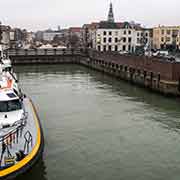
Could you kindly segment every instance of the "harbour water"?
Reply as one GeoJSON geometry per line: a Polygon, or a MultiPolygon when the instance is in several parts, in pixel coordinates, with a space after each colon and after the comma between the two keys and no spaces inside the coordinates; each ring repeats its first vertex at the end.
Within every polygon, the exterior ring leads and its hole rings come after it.
{"type": "Polygon", "coordinates": [[[179,180],[180,176],[180,101],[177,99],[171,99],[149,92],[142,88],[137,87],[95,71],[76,65],[43,65],[39,66],[17,66],[16,70],[25,93],[31,97],[35,104],[43,127],[45,142],[45,147],[42,159],[28,172],[16,180],[26,179],[51,180],[136,180],[179,180]]]}

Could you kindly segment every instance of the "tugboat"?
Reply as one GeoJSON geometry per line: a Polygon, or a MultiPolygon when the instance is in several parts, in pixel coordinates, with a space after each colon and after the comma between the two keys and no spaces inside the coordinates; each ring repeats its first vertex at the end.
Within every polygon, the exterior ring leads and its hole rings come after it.
{"type": "Polygon", "coordinates": [[[34,106],[30,98],[26,97],[21,91],[18,84],[18,81],[12,67],[10,60],[4,56],[1,50],[0,75],[0,179],[9,179],[14,178],[20,174],[26,172],[29,168],[33,166],[36,161],[41,157],[43,150],[43,138],[42,129],[34,106]]]}

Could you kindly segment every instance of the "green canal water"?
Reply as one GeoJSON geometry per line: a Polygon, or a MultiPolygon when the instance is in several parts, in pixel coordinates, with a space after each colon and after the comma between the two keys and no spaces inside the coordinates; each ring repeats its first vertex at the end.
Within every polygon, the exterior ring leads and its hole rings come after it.
{"type": "Polygon", "coordinates": [[[25,93],[32,98],[39,114],[44,133],[45,141],[45,147],[43,157],[32,169],[17,180],[30,180],[34,179],[41,180],[180,180],[180,101],[177,99],[171,99],[149,92],[142,88],[136,87],[124,82],[95,71],[76,65],[44,65],[42,66],[20,66],[16,67],[21,84],[25,93]]]}

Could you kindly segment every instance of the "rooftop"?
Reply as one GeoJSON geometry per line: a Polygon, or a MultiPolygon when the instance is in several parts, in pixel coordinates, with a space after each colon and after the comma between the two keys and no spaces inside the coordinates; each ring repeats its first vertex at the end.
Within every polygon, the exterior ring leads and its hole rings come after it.
{"type": "Polygon", "coordinates": [[[80,27],[70,27],[69,30],[71,32],[81,32],[82,28],[80,27]]]}

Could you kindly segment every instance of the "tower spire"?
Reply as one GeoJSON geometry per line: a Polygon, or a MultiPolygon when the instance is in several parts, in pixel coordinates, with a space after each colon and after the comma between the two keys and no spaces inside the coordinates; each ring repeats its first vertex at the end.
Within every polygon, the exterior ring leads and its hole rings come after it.
{"type": "Polygon", "coordinates": [[[108,22],[114,22],[114,19],[113,6],[111,1],[110,4],[108,16],[108,22]]]}

